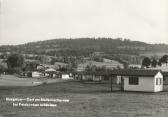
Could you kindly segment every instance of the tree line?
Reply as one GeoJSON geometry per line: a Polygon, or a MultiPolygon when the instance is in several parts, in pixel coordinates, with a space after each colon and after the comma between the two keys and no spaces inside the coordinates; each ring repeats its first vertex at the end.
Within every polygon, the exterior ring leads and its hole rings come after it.
{"type": "Polygon", "coordinates": [[[145,57],[142,62],[142,66],[146,67],[147,68],[151,67],[150,66],[155,68],[156,66],[157,68],[157,64],[159,66],[163,66],[161,65],[165,63],[167,66],[168,60],[168,55],[163,55],[160,59],[156,60],[155,58],[151,59],[149,57],[145,57]]]}

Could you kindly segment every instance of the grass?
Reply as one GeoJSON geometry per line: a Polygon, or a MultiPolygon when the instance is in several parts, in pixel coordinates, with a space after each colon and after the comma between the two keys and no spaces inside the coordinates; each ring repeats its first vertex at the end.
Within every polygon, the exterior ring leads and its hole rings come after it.
{"type": "Polygon", "coordinates": [[[93,84],[85,82],[73,81],[68,82],[62,82],[43,85],[38,86],[34,87],[27,87],[21,88],[17,87],[13,88],[1,87],[0,90],[0,116],[3,117],[168,117],[168,92],[153,93],[123,92],[117,91],[110,93],[110,85],[106,83],[100,83],[93,84]],[[57,107],[13,107],[11,102],[4,101],[6,97],[28,98],[47,98],[64,99],[68,99],[71,101],[68,103],[58,103],[57,107]]]}
{"type": "Polygon", "coordinates": [[[36,79],[27,79],[19,78],[13,75],[1,75],[0,78],[0,87],[8,87],[23,86],[34,86],[42,84],[42,82],[36,79]]]}
{"type": "Polygon", "coordinates": [[[1,75],[0,78],[0,87],[12,87],[23,86],[21,87],[30,86],[36,86],[40,85],[44,83],[47,84],[59,82],[65,82],[64,80],[60,79],[56,79],[40,78],[18,78],[17,76],[11,75],[1,75]]]}

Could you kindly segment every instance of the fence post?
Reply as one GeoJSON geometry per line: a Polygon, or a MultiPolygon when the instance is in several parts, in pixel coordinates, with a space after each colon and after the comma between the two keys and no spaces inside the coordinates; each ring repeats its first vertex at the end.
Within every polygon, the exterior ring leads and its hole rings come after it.
{"type": "Polygon", "coordinates": [[[110,77],[111,79],[111,93],[112,91],[112,76],[110,77]]]}

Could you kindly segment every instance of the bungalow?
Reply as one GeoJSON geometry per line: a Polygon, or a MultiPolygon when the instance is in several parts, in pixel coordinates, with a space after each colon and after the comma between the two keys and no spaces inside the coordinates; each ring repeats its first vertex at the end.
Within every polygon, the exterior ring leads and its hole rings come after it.
{"type": "Polygon", "coordinates": [[[103,80],[103,76],[102,75],[94,74],[83,74],[82,79],[82,80],[93,81],[102,81],[103,80]]]}
{"type": "Polygon", "coordinates": [[[127,68],[134,69],[141,69],[141,65],[135,64],[131,64],[127,66],[129,67],[127,68]]]}
{"type": "Polygon", "coordinates": [[[104,72],[77,72],[75,73],[74,74],[74,79],[78,80],[89,81],[108,81],[109,79],[109,74],[104,72]]]}
{"type": "Polygon", "coordinates": [[[163,91],[163,77],[162,73],[158,70],[134,70],[128,69],[130,70],[114,70],[112,71],[112,75],[113,77],[120,76],[121,76],[121,85],[123,86],[121,86],[124,91],[135,91],[152,92],[158,92],[163,91]]]}
{"type": "Polygon", "coordinates": [[[69,79],[73,79],[73,74],[71,73],[61,73],[61,78],[66,80],[69,79]]]}
{"type": "Polygon", "coordinates": [[[47,68],[49,69],[46,69],[44,74],[46,75],[44,76],[51,78],[55,78],[57,75],[58,74],[56,70],[52,68],[47,68]]]}
{"type": "Polygon", "coordinates": [[[40,72],[36,71],[31,71],[33,72],[29,72],[25,73],[25,76],[35,78],[39,78],[43,76],[44,75],[40,72]]]}
{"type": "Polygon", "coordinates": [[[68,64],[60,62],[56,62],[55,61],[54,66],[56,69],[65,68],[69,65],[68,64]]]}

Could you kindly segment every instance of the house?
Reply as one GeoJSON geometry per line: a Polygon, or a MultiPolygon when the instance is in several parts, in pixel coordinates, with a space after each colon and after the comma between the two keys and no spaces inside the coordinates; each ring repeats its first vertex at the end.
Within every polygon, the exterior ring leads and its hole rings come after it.
{"type": "Polygon", "coordinates": [[[33,72],[28,72],[24,75],[28,77],[39,78],[43,76],[44,75],[40,72],[36,71],[31,71],[33,72]]]}
{"type": "Polygon", "coordinates": [[[60,62],[56,62],[55,61],[54,66],[56,69],[65,68],[69,65],[68,64],[60,62]]]}
{"type": "Polygon", "coordinates": [[[135,64],[131,64],[127,66],[129,67],[127,68],[134,69],[141,69],[141,65],[135,64]]]}
{"type": "Polygon", "coordinates": [[[65,80],[69,79],[73,79],[73,77],[71,73],[62,73],[61,76],[62,79],[67,79],[65,80]]]}
{"type": "Polygon", "coordinates": [[[104,72],[91,72],[87,71],[89,72],[78,72],[74,73],[74,79],[78,80],[89,81],[108,81],[109,79],[109,74],[104,72]]]}
{"type": "Polygon", "coordinates": [[[41,64],[37,65],[37,68],[35,69],[40,70],[44,70],[45,68],[45,66],[41,64]]]}
{"type": "Polygon", "coordinates": [[[102,79],[102,75],[90,74],[83,74],[82,76],[82,80],[93,81],[102,81],[103,77],[102,79]]]}
{"type": "Polygon", "coordinates": [[[82,76],[82,80],[89,81],[93,81],[94,77],[94,75],[92,74],[83,74],[82,76]]]}
{"type": "Polygon", "coordinates": [[[161,70],[141,70],[143,69],[137,70],[129,69],[127,70],[114,70],[112,71],[112,75],[113,77],[120,76],[121,76],[121,84],[124,91],[135,91],[152,92],[158,92],[163,91],[163,74],[159,71],[161,70]]]}
{"type": "Polygon", "coordinates": [[[58,72],[54,69],[53,68],[50,68],[46,69],[44,74],[45,74],[46,77],[53,78],[57,77],[58,72]]]}
{"type": "Polygon", "coordinates": [[[39,70],[43,71],[50,68],[56,69],[54,65],[41,64],[40,64],[38,65],[37,66],[37,70],[39,70]]]}

